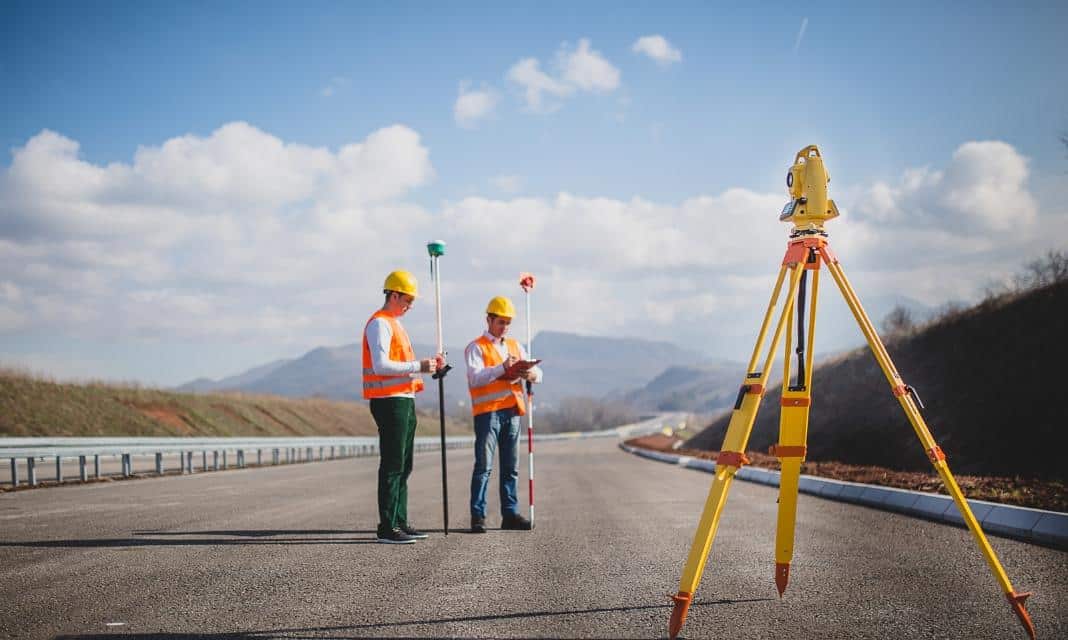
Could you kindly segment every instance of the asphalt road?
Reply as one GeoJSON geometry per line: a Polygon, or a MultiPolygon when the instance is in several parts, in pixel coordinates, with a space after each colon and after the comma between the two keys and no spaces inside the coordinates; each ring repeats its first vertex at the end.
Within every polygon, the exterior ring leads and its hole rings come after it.
{"type": "MultiPolygon", "coordinates": [[[[21,638],[168,637],[208,638],[517,637],[644,638],[666,636],[670,593],[674,593],[710,481],[709,475],[624,454],[611,439],[540,444],[537,461],[537,527],[532,533],[496,530],[477,536],[458,529],[442,536],[439,453],[417,455],[409,509],[413,523],[432,532],[431,539],[409,546],[374,544],[376,459],[370,458],[23,491],[0,495],[0,636],[21,638]]],[[[689,638],[1026,638],[966,530],[801,495],[798,539],[789,588],[781,601],[772,582],[776,491],[739,481],[733,487],[703,581],[682,635],[689,638]]],[[[1068,553],[998,538],[990,539],[1018,590],[1036,592],[1028,603],[1041,638],[1068,638],[1068,553]]],[[[471,450],[450,453],[451,527],[466,527],[471,450]]]]}

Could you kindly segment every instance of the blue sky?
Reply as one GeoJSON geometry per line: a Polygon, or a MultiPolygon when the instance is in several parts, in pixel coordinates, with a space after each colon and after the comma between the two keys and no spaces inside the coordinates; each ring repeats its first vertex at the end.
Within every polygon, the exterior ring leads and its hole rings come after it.
{"type": "MultiPolygon", "coordinates": [[[[0,360],[58,376],[119,378],[171,385],[202,374],[217,377],[316,346],[356,341],[384,273],[397,265],[424,272],[422,248],[430,233],[449,241],[446,329],[462,343],[477,329],[482,300],[507,289],[521,269],[544,273],[541,328],[670,339],[730,357],[750,331],[719,326],[725,316],[757,319],[786,230],[772,222],[784,196],[783,175],[797,149],[820,144],[833,177],[832,192],[844,209],[839,253],[856,248],[854,282],[875,297],[907,296],[933,307],[948,299],[968,299],[1033,255],[1064,246],[1067,151],[1058,138],[1068,132],[1068,87],[1063,70],[1068,9],[1062,4],[899,3],[858,7],[787,3],[744,7],[711,4],[527,3],[504,8],[495,3],[440,7],[424,3],[179,3],[15,3],[0,6],[0,142],[8,152],[0,162],[0,360]],[[926,254],[911,267],[880,265],[876,232],[888,225],[926,254]],[[548,87],[533,106],[516,69],[532,58],[548,87]],[[660,60],[635,48],[639,38],[658,36],[678,55],[660,60]],[[478,93],[493,106],[458,120],[458,98],[478,93]],[[346,145],[363,145],[356,164],[345,161],[346,145]],[[747,249],[720,250],[724,234],[747,249]],[[1025,222],[1007,227],[999,211],[1025,222]]],[[[431,335],[430,303],[410,316],[413,333],[431,335]]]]}

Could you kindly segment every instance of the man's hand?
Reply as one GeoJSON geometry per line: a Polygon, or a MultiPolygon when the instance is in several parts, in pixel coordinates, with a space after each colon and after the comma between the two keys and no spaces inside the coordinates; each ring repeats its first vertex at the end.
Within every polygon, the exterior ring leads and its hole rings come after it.
{"type": "Polygon", "coordinates": [[[442,369],[446,366],[445,354],[439,353],[435,355],[435,360],[438,371],[442,369]]]}
{"type": "Polygon", "coordinates": [[[504,369],[500,379],[511,380],[519,377],[520,373],[517,366],[519,359],[513,356],[509,355],[503,363],[504,369]]]}
{"type": "Polygon", "coordinates": [[[420,373],[435,373],[438,368],[438,361],[437,357],[431,358],[424,359],[420,361],[420,373]]]}
{"type": "Polygon", "coordinates": [[[530,382],[536,382],[536,375],[534,369],[530,368],[520,374],[520,377],[524,380],[530,382]]]}

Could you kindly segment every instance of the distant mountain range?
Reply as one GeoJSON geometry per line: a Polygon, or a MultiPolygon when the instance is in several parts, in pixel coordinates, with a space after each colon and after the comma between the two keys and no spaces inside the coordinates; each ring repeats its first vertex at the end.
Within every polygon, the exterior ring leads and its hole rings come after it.
{"type": "MultiPolygon", "coordinates": [[[[707,358],[697,351],[687,351],[671,343],[631,338],[605,338],[549,331],[536,334],[534,345],[535,356],[543,360],[544,382],[537,389],[539,405],[547,409],[567,397],[586,397],[599,399],[615,392],[617,397],[627,391],[642,387],[654,376],[672,366],[695,365],[707,358]]],[[[334,347],[318,347],[296,359],[278,360],[220,380],[201,378],[177,387],[178,391],[199,392],[230,390],[296,397],[316,396],[342,400],[361,400],[361,346],[356,343],[334,347]]],[[[450,347],[449,351],[454,369],[446,378],[446,395],[451,413],[452,407],[467,406],[468,398],[462,347],[450,347]]],[[[437,393],[424,393],[419,395],[420,405],[433,406],[437,404],[437,393]]],[[[432,353],[433,346],[415,344],[414,349],[419,356],[432,353]]],[[[434,382],[427,376],[425,380],[431,389],[434,382]]]]}
{"type": "MultiPolygon", "coordinates": [[[[712,359],[697,349],[685,349],[671,342],[629,338],[597,337],[545,330],[534,337],[534,356],[543,360],[544,382],[536,389],[540,408],[551,409],[566,398],[585,398],[625,404],[637,410],[715,412],[730,405],[745,371],[742,362],[712,359]]],[[[297,358],[277,360],[219,380],[200,378],[176,388],[180,391],[199,392],[230,390],[295,397],[321,397],[340,400],[361,400],[361,345],[355,343],[340,346],[316,348],[297,358]]],[[[857,346],[864,341],[848,310],[835,291],[821,296],[821,312],[816,341],[817,353],[825,355],[857,346]]],[[[466,413],[469,400],[462,353],[466,344],[447,348],[454,370],[445,378],[446,412],[452,414],[466,413]]],[[[928,315],[931,309],[913,300],[901,297],[876,297],[865,305],[876,323],[895,306],[904,306],[917,320],[928,315]]],[[[729,348],[737,360],[748,357],[753,347],[723,333],[711,332],[708,344],[713,346],[732,338],[729,348]]],[[[429,392],[418,395],[419,406],[436,409],[438,399],[432,388],[437,384],[426,376],[429,392]]],[[[433,346],[415,344],[416,354],[422,358],[434,352],[433,346]]],[[[753,334],[761,318],[751,318],[753,334]]]]}
{"type": "Polygon", "coordinates": [[[666,369],[641,388],[618,394],[610,394],[606,399],[624,402],[640,410],[679,411],[698,413],[714,413],[727,408],[732,404],[745,367],[744,362],[718,361],[688,366],[673,366],[666,369]]]}

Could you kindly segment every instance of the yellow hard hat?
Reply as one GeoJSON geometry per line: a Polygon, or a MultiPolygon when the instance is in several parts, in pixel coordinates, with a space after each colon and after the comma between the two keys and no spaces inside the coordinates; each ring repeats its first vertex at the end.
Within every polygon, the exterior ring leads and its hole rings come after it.
{"type": "Polygon", "coordinates": [[[418,296],[418,287],[416,279],[410,272],[402,270],[398,270],[390,273],[386,278],[383,287],[384,291],[394,291],[416,297],[418,296]]]}
{"type": "Polygon", "coordinates": [[[514,304],[509,298],[502,296],[498,296],[491,299],[488,304],[486,309],[486,313],[511,319],[516,316],[514,304]]]}

